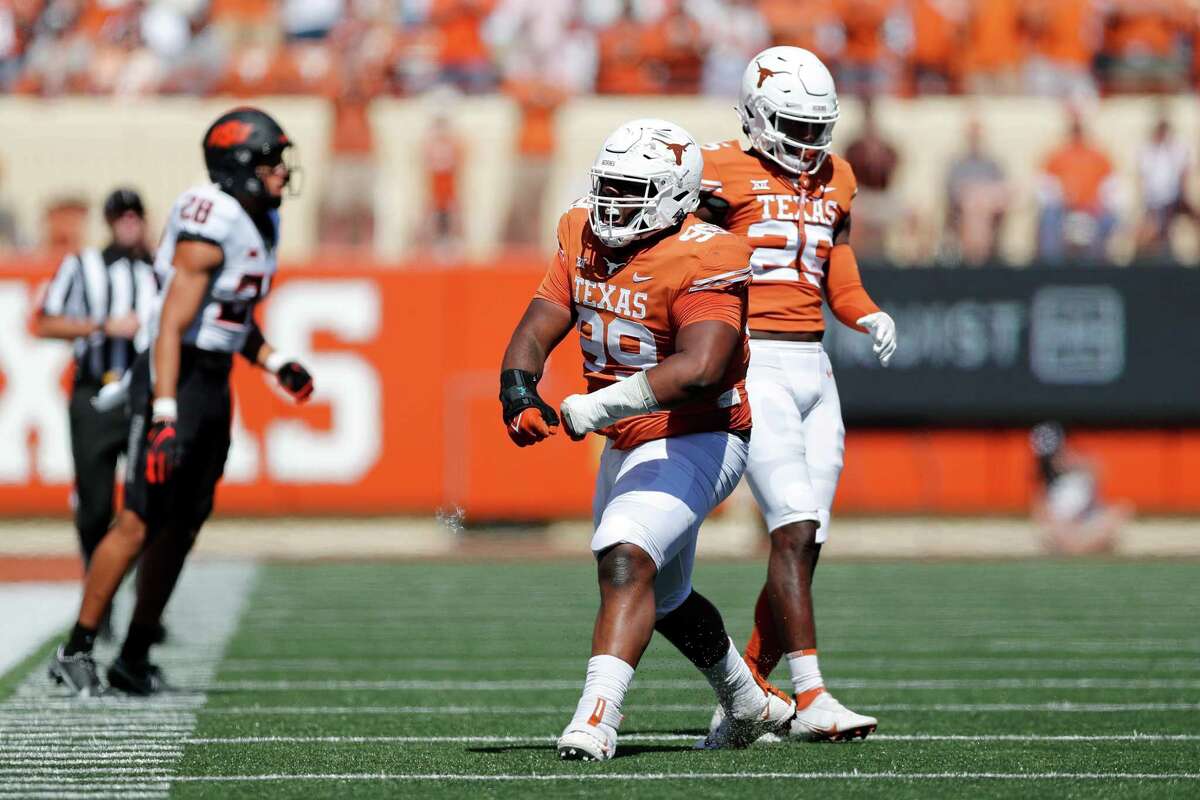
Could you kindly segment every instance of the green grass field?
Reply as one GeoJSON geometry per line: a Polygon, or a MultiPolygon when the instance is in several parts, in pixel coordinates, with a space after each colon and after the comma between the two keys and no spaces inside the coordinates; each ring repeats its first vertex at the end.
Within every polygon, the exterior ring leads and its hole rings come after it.
{"type": "MultiPolygon", "coordinates": [[[[597,599],[593,571],[586,563],[265,565],[245,578],[250,591],[236,612],[228,602],[205,609],[212,585],[182,589],[170,616],[176,639],[161,654],[181,692],[152,700],[67,701],[38,675],[23,682],[0,707],[0,796],[27,796],[318,797],[708,797],[727,796],[950,797],[1200,797],[1200,570],[1196,563],[1008,562],[954,563],[826,564],[817,573],[822,667],[830,687],[844,703],[880,717],[879,732],[865,742],[835,745],[785,743],[730,752],[693,752],[712,710],[711,692],[692,668],[663,641],[652,643],[627,701],[618,758],[605,764],[559,763],[552,745],[578,698],[597,599]],[[223,615],[238,617],[231,637],[198,621],[223,615]],[[52,735],[56,725],[72,732],[68,745],[52,735]]],[[[738,643],[744,642],[764,565],[704,563],[697,568],[696,586],[719,605],[738,643]]]]}

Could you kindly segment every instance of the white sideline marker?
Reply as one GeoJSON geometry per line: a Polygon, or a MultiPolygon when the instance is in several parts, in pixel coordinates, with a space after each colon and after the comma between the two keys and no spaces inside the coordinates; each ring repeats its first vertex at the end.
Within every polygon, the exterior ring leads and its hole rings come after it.
{"type": "MultiPolygon", "coordinates": [[[[165,798],[185,740],[195,729],[198,711],[207,698],[202,692],[176,693],[153,699],[105,697],[90,699],[73,699],[48,679],[45,664],[39,664],[0,708],[0,798],[41,794],[92,796],[107,791],[110,795],[165,798]]],[[[162,646],[160,660],[170,680],[189,687],[211,683],[227,642],[236,627],[257,569],[253,564],[201,562],[190,566],[180,578],[172,620],[188,633],[179,643],[162,646]]],[[[105,665],[115,654],[115,647],[98,649],[97,661],[105,665]]],[[[113,621],[118,630],[123,629],[123,621],[113,621]]]]}

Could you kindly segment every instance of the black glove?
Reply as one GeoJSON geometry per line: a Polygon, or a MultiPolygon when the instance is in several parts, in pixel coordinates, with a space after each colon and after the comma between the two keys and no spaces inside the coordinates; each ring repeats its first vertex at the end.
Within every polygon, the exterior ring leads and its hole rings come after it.
{"type": "Polygon", "coordinates": [[[501,398],[503,419],[509,436],[518,446],[529,446],[553,435],[560,423],[556,411],[542,400],[536,391],[537,376],[524,370],[512,369],[501,372],[501,398]]]}
{"type": "Polygon", "coordinates": [[[280,386],[298,403],[303,403],[307,401],[312,393],[314,388],[313,380],[309,372],[299,363],[295,361],[288,361],[280,368],[276,374],[280,386]]]}

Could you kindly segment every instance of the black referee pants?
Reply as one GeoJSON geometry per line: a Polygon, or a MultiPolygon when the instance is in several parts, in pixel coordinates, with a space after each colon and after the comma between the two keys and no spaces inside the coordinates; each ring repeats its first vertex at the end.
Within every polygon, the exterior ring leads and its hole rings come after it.
{"type": "Polygon", "coordinates": [[[89,563],[93,552],[109,528],[114,512],[115,469],[118,458],[126,449],[130,423],[127,409],[123,406],[109,412],[99,412],[89,403],[101,387],[94,383],[77,383],[72,393],[69,410],[71,441],[75,473],[75,489],[76,495],[75,522],[85,564],[89,563]]]}

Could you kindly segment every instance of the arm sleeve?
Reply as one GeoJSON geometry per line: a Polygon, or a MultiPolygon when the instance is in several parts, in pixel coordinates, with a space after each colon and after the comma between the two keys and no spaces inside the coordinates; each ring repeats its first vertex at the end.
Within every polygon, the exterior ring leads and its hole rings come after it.
{"type": "Polygon", "coordinates": [[[66,308],[72,292],[76,289],[80,279],[80,275],[78,259],[75,255],[68,255],[64,259],[57,270],[46,292],[45,297],[40,309],[41,314],[51,316],[61,316],[66,314],[66,308]]]}
{"type": "Polygon", "coordinates": [[[830,254],[825,288],[827,301],[831,310],[841,323],[862,332],[867,332],[856,324],[856,320],[866,315],[881,311],[863,287],[856,259],[852,248],[847,244],[840,244],[833,247],[830,254]]]}

